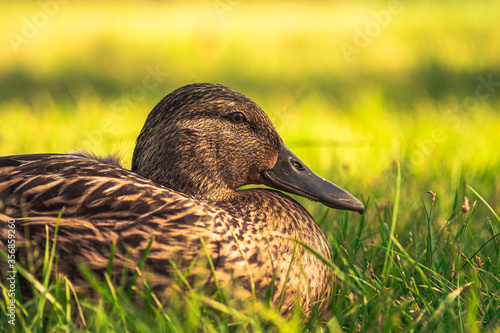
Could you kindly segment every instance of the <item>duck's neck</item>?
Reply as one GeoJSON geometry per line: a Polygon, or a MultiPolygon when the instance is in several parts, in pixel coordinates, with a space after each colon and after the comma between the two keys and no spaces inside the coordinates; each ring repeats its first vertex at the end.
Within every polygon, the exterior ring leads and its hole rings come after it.
{"type": "Polygon", "coordinates": [[[232,216],[243,219],[249,223],[261,223],[263,227],[288,234],[297,234],[317,225],[311,215],[297,202],[283,193],[273,190],[259,188],[257,189],[248,189],[235,191],[231,200],[217,202],[217,207],[220,207],[230,212],[232,216]]]}
{"type": "Polygon", "coordinates": [[[177,183],[169,182],[160,183],[167,187],[199,200],[207,202],[210,204],[216,204],[219,202],[228,202],[233,201],[236,196],[237,196],[235,191],[224,186],[217,186],[213,181],[207,182],[201,182],[202,186],[194,186],[189,182],[185,182],[181,184],[177,183]]]}
{"type": "Polygon", "coordinates": [[[242,219],[245,224],[252,224],[253,229],[260,229],[263,235],[267,235],[268,240],[272,239],[276,236],[291,239],[297,239],[311,247],[317,251],[326,258],[330,258],[331,254],[328,242],[323,232],[310,214],[297,202],[283,193],[277,191],[258,188],[260,189],[248,189],[236,191],[235,197],[230,201],[218,202],[216,206],[229,212],[231,216],[242,219]]]}
{"type": "MultiPolygon", "coordinates": [[[[224,170],[223,168],[205,167],[211,171],[204,170],[199,164],[189,163],[175,163],[167,159],[161,159],[160,162],[153,160],[152,161],[133,164],[132,171],[157,183],[196,199],[213,203],[233,200],[236,194],[233,188],[238,185],[231,184],[231,179],[219,170],[224,170]]],[[[237,181],[243,182],[242,179],[237,181]]]]}

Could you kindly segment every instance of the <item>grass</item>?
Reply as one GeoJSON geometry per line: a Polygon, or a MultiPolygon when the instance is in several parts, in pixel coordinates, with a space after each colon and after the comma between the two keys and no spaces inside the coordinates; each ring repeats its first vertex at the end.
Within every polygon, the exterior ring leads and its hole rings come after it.
{"type": "MultiPolygon", "coordinates": [[[[60,6],[58,13],[16,52],[6,37],[0,43],[0,155],[42,152],[67,152],[81,147],[99,153],[121,152],[128,167],[136,138],[148,112],[164,94],[184,84],[203,81],[222,83],[246,94],[260,105],[272,119],[287,145],[312,169],[361,198],[368,208],[363,216],[332,210],[301,198],[296,198],[311,212],[329,238],[335,256],[330,266],[337,275],[328,322],[320,324],[314,317],[304,324],[296,317],[286,321],[266,305],[265,297],[246,302],[217,301],[193,285],[190,293],[172,292],[170,303],[162,303],[146,289],[133,299],[118,282],[93,280],[97,296],[77,294],[73,285],[62,277],[35,279],[28,268],[18,270],[32,285],[34,297],[27,302],[18,298],[16,327],[6,324],[5,302],[1,302],[1,326],[11,331],[187,331],[278,330],[296,332],[304,328],[314,331],[417,331],[498,332],[500,328],[500,205],[500,155],[498,151],[500,88],[496,85],[476,91],[485,79],[500,82],[498,2],[488,1],[476,3],[454,1],[432,2],[402,2],[403,9],[348,63],[339,48],[340,43],[354,43],[356,28],[362,28],[373,19],[372,13],[387,9],[386,2],[327,3],[234,2],[221,18],[211,2],[195,3],[124,2],[118,9],[114,2],[100,3],[72,1],[60,6]],[[158,84],[147,90],[142,80],[156,70],[158,84]]],[[[22,32],[24,19],[31,19],[41,8],[38,2],[1,3],[5,18],[0,24],[2,35],[22,32]]],[[[2,284],[2,298],[6,300],[6,283],[2,284]]],[[[53,261],[51,254],[44,259],[44,266],[53,261]]]]}

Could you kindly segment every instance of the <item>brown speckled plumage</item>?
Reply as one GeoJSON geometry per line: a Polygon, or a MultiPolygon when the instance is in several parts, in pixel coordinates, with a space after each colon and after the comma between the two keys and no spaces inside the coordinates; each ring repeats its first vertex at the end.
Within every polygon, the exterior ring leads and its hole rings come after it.
{"type": "MultiPolygon", "coordinates": [[[[303,195],[337,208],[362,211],[362,204],[340,188],[332,197],[322,197],[324,190],[311,190],[288,180],[305,173],[305,177],[319,182],[318,188],[334,185],[313,174],[286,148],[266,114],[248,98],[226,87],[212,84],[195,84],[178,89],[165,97],[150,113],[138,138],[130,171],[123,169],[111,159],[103,160],[94,156],[79,153],[71,155],[43,154],[0,157],[0,219],[3,223],[10,218],[16,219],[18,245],[24,241],[23,226],[30,226],[30,242],[38,244],[37,251],[44,251],[46,225],[53,234],[58,214],[64,206],[57,240],[58,270],[73,278],[77,278],[76,263],[82,262],[92,271],[102,273],[107,270],[112,243],[116,243],[113,269],[118,275],[124,267],[135,268],[153,236],[154,240],[146,261],[150,282],[157,295],[167,292],[171,277],[176,278],[171,262],[185,269],[196,257],[205,255],[200,239],[204,239],[215,268],[218,281],[225,287],[236,281],[249,291],[253,280],[257,294],[264,295],[274,279],[273,305],[278,306],[284,286],[286,288],[280,310],[285,315],[290,313],[297,302],[308,315],[316,306],[320,315],[326,313],[331,293],[331,272],[323,263],[293,240],[298,239],[329,260],[331,253],[325,236],[308,212],[294,200],[280,192],[267,189],[235,190],[245,184],[264,184],[303,195]],[[281,163],[293,163],[292,169],[283,176],[277,167],[281,163]]],[[[207,263],[196,267],[191,275],[200,274],[209,288],[215,282],[207,263]]],[[[6,228],[1,228],[0,249],[6,249],[6,228]]],[[[6,262],[0,258],[0,267],[6,262]]]]}

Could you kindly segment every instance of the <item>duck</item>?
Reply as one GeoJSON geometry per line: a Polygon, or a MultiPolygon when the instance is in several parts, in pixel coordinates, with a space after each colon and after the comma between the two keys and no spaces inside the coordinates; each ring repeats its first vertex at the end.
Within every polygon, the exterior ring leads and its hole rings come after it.
{"type": "MultiPolygon", "coordinates": [[[[86,152],[66,154],[31,154],[0,157],[0,221],[16,220],[16,244],[21,248],[44,252],[48,228],[50,245],[57,227],[56,254],[58,259],[56,269],[77,284],[83,282],[77,267],[83,263],[88,270],[102,277],[112,264],[113,273],[133,272],[140,264],[142,256],[146,254],[143,270],[148,272],[145,277],[156,296],[168,295],[172,282],[178,279],[177,270],[188,272],[189,281],[196,281],[209,290],[217,284],[221,288],[237,287],[252,295],[263,295],[271,293],[270,302],[282,315],[289,316],[299,307],[307,317],[316,312],[321,316],[327,312],[332,292],[333,272],[324,262],[332,259],[331,248],[325,235],[309,212],[285,192],[296,194],[335,209],[364,212],[364,205],[347,191],[316,174],[285,145],[266,113],[248,97],[223,85],[208,83],[195,83],[177,89],[165,96],[150,112],[137,139],[130,170],[125,169],[114,155],[102,157],[86,152]],[[252,183],[266,186],[248,188],[252,183]],[[189,266],[199,258],[195,268],[189,266]]],[[[7,252],[7,228],[2,228],[0,236],[0,250],[7,252]]],[[[6,265],[6,260],[0,256],[0,265],[6,265]]]]}

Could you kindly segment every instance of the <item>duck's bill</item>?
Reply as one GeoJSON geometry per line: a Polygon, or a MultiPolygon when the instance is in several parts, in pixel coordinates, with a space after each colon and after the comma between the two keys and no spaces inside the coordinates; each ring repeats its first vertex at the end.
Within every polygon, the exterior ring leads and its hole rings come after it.
{"type": "Polygon", "coordinates": [[[348,192],[336,185],[314,173],[302,162],[282,143],[279,153],[277,161],[273,169],[263,172],[263,183],[268,186],[302,196],[320,202],[329,207],[337,209],[355,211],[361,214],[365,211],[362,203],[348,192]]]}

